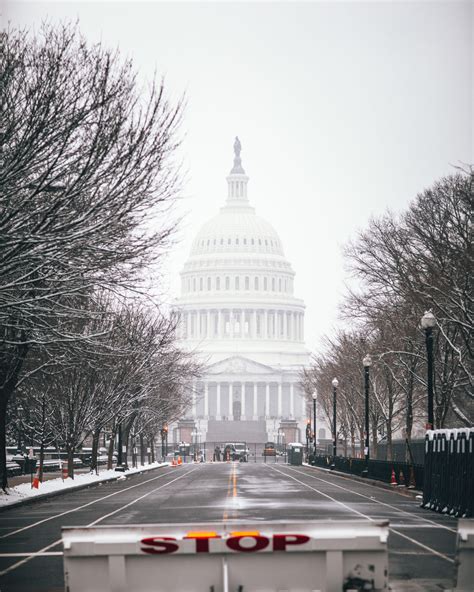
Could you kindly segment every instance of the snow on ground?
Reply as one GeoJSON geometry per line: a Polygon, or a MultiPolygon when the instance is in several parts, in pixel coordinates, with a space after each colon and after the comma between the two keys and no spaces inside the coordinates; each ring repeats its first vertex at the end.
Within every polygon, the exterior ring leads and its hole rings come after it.
{"type": "Polygon", "coordinates": [[[24,483],[8,489],[8,495],[0,490],[0,507],[10,505],[24,499],[29,498],[59,490],[68,490],[86,484],[99,483],[111,478],[126,479],[127,476],[138,473],[169,465],[169,463],[162,463],[156,462],[144,465],[140,465],[136,468],[131,468],[123,473],[113,470],[102,470],[98,475],[94,473],[88,473],[76,474],[74,479],[67,478],[63,481],[61,478],[53,479],[40,483],[38,489],[32,488],[31,483],[24,483]]]}

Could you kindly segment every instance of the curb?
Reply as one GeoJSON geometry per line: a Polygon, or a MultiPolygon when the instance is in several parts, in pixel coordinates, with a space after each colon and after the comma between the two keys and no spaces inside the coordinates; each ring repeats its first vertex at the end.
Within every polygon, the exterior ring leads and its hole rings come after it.
{"type": "Polygon", "coordinates": [[[74,486],[49,492],[44,493],[18,500],[10,504],[0,505],[0,513],[8,510],[12,508],[17,508],[21,506],[27,505],[50,498],[93,487],[100,484],[116,481],[124,475],[128,478],[140,475],[146,472],[163,468],[171,465],[168,464],[163,464],[162,466],[147,468],[145,467],[141,470],[127,475],[123,472],[118,472],[116,476],[108,477],[88,483],[79,484],[74,486]]]}
{"type": "Polygon", "coordinates": [[[367,484],[396,493],[406,497],[410,497],[415,500],[419,500],[422,495],[422,491],[414,489],[409,489],[404,486],[398,486],[396,487],[384,482],[372,479],[365,478],[355,475],[312,465],[306,464],[303,465],[313,469],[318,470],[344,478],[362,483],[367,484]]]}

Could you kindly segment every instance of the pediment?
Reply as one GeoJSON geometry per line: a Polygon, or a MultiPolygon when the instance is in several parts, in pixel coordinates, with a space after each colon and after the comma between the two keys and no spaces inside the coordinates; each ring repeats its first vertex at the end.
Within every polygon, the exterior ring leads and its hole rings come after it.
{"type": "Polygon", "coordinates": [[[230,357],[210,365],[207,368],[207,375],[232,374],[243,374],[262,375],[262,376],[275,374],[275,369],[271,367],[242,356],[232,356],[230,357]]]}

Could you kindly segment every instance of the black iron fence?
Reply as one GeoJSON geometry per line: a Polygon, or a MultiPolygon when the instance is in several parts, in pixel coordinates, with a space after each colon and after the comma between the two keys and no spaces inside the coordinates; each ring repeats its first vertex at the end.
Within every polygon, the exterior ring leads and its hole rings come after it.
{"type": "MultiPolygon", "coordinates": [[[[367,468],[368,470],[367,478],[378,480],[395,485],[405,486],[411,488],[422,489],[424,481],[424,466],[420,464],[412,464],[404,462],[376,460],[369,460],[367,468]]],[[[336,457],[321,455],[309,455],[309,462],[314,465],[329,468],[334,465],[335,470],[354,475],[362,476],[366,468],[366,464],[365,459],[350,458],[342,457],[336,457]]]]}
{"type": "Polygon", "coordinates": [[[425,447],[425,477],[422,506],[439,512],[451,514],[460,517],[474,517],[474,427],[465,429],[441,430],[429,431],[426,436],[425,447]]]}

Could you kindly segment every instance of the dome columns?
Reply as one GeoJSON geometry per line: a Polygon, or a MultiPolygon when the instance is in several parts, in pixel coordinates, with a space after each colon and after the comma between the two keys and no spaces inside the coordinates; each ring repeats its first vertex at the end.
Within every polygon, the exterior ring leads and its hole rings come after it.
{"type": "Polygon", "coordinates": [[[304,312],[279,308],[243,307],[230,306],[226,307],[199,309],[183,309],[179,312],[178,333],[179,337],[184,340],[206,340],[222,339],[227,340],[240,339],[303,342],[304,312]]]}

